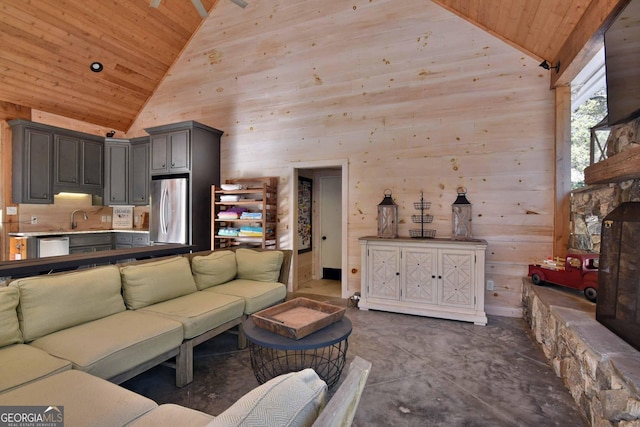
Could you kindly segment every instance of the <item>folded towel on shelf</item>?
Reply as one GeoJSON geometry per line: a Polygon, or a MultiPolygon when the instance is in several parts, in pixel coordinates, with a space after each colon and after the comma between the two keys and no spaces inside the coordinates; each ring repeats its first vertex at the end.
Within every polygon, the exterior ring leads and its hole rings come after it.
{"type": "Polygon", "coordinates": [[[228,191],[232,191],[241,190],[245,188],[246,187],[242,184],[221,184],[220,187],[223,190],[228,191]]]}
{"type": "Polygon", "coordinates": [[[220,197],[220,201],[223,202],[235,202],[240,200],[240,196],[238,195],[221,195],[220,197]]]}
{"type": "Polygon", "coordinates": [[[218,213],[217,217],[220,219],[238,219],[239,215],[237,212],[222,211],[218,213]]]}
{"type": "Polygon", "coordinates": [[[240,230],[236,228],[220,228],[218,231],[218,235],[223,236],[238,236],[240,230]]]}
{"type": "Polygon", "coordinates": [[[262,219],[262,213],[260,212],[242,212],[240,218],[241,219],[253,219],[257,220],[262,219]]]}
{"type": "Polygon", "coordinates": [[[263,232],[263,228],[258,226],[243,226],[239,228],[241,232],[256,232],[261,233],[263,232]]]}
{"type": "Polygon", "coordinates": [[[243,237],[262,237],[262,232],[243,231],[239,231],[238,236],[243,237]]]}

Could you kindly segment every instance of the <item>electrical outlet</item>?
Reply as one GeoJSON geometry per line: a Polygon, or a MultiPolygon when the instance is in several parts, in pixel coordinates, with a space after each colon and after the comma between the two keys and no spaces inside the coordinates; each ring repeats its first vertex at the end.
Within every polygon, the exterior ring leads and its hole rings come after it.
{"type": "Polygon", "coordinates": [[[31,224],[37,224],[38,220],[37,216],[33,216],[32,214],[31,219],[31,224]]]}
{"type": "Polygon", "coordinates": [[[486,286],[487,290],[494,290],[494,281],[492,280],[487,280],[486,282],[486,286]]]}

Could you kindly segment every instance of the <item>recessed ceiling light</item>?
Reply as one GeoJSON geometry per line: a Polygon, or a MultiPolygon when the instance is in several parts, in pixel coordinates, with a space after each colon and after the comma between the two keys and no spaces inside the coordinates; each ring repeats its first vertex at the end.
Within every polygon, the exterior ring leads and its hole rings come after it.
{"type": "Polygon", "coordinates": [[[101,72],[103,69],[103,65],[99,62],[92,62],[90,66],[91,71],[96,72],[101,72]]]}

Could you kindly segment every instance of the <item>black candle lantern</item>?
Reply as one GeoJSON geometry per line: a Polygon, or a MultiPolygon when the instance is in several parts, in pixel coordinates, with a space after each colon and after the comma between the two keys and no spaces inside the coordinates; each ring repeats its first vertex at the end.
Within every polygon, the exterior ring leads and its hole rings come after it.
{"type": "Polygon", "coordinates": [[[455,201],[452,205],[452,238],[456,240],[468,240],[472,239],[471,226],[472,215],[471,210],[471,204],[466,197],[466,188],[460,186],[457,190],[458,195],[455,201]]]}
{"type": "Polygon", "coordinates": [[[391,190],[387,189],[384,193],[384,197],[382,201],[378,206],[378,237],[383,238],[398,238],[398,207],[393,200],[391,190]]]}

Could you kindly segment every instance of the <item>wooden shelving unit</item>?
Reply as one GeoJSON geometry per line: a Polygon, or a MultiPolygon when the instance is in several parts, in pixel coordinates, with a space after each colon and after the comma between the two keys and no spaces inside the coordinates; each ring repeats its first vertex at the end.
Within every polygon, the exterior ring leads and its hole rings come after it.
{"type": "Polygon", "coordinates": [[[260,178],[243,178],[226,180],[224,184],[240,184],[245,188],[237,190],[224,190],[220,187],[212,186],[212,239],[211,246],[212,250],[239,247],[276,248],[277,244],[277,177],[262,177],[260,178]],[[237,211],[235,210],[244,210],[255,217],[244,219],[240,212],[236,218],[221,217],[220,213],[237,211]],[[236,196],[238,200],[225,201],[223,196],[236,196]],[[230,235],[233,231],[237,229],[237,235],[230,235]],[[257,229],[262,230],[258,236],[257,229]]]}

